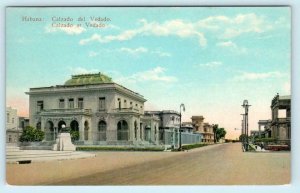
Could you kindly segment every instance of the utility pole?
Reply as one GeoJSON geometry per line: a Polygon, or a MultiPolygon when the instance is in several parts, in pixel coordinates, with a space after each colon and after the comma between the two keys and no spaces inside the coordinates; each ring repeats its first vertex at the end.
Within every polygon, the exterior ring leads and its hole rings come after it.
{"type": "Polygon", "coordinates": [[[181,131],[181,119],[182,117],[181,108],[184,112],[185,110],[185,105],[182,103],[180,106],[180,117],[179,132],[179,149],[177,150],[181,151],[182,150],[182,146],[181,131]]]}

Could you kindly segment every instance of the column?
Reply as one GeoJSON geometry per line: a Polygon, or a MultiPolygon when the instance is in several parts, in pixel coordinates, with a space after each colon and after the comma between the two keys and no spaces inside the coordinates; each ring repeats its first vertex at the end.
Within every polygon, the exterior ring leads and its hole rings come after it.
{"type": "Polygon", "coordinates": [[[157,123],[155,124],[156,132],[156,144],[159,145],[159,128],[157,123]]]}
{"type": "Polygon", "coordinates": [[[84,141],[84,120],[81,116],[81,118],[79,122],[79,141],[84,141]]]}
{"type": "Polygon", "coordinates": [[[142,127],[144,127],[142,122],[141,124],[140,122],[140,137],[141,141],[144,141],[144,128],[142,127]]]}
{"type": "Polygon", "coordinates": [[[93,141],[94,138],[93,133],[93,125],[91,119],[87,120],[89,124],[88,125],[89,128],[88,133],[88,141],[93,141]]]}
{"type": "Polygon", "coordinates": [[[129,129],[128,127],[129,134],[129,138],[128,141],[134,141],[134,125],[133,118],[129,118],[131,119],[128,119],[128,125],[129,129]]]}

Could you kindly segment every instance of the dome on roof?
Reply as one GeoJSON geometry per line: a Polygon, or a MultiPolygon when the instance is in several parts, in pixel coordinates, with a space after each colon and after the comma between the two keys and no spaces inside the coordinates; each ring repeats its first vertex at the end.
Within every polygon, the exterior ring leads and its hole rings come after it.
{"type": "Polygon", "coordinates": [[[112,83],[112,79],[109,77],[101,73],[98,73],[94,74],[88,74],[76,75],[72,75],[72,78],[66,81],[64,85],[78,85],[95,84],[108,83],[112,83]]]}

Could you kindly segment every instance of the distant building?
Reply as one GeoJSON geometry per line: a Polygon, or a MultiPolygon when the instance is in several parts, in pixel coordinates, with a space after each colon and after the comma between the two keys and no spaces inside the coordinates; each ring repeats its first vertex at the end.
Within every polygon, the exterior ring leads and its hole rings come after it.
{"type": "Polygon", "coordinates": [[[184,132],[189,133],[193,133],[194,132],[194,128],[192,122],[183,122],[182,124],[181,131],[184,132]]]}
{"type": "Polygon", "coordinates": [[[179,139],[177,134],[175,133],[179,131],[180,121],[180,115],[177,111],[169,110],[163,110],[161,111],[145,111],[145,116],[155,116],[159,118],[159,140],[161,144],[163,144],[167,143],[172,144],[175,146],[177,146],[178,142],[179,139]],[[166,135],[170,135],[170,137],[166,137],[166,135]]]}
{"type": "Polygon", "coordinates": [[[17,115],[17,109],[14,109],[10,107],[6,107],[6,143],[14,144],[18,143],[20,135],[21,135],[22,131],[23,130],[19,128],[19,119],[17,115]]]}
{"type": "Polygon", "coordinates": [[[109,77],[101,73],[93,74],[73,75],[71,79],[67,80],[65,84],[47,87],[31,88],[27,93],[29,96],[29,113],[30,125],[45,131],[46,141],[54,141],[58,133],[62,131],[63,124],[73,132],[79,132],[79,138],[76,142],[77,144],[108,145],[156,144],[158,141],[159,118],[152,116],[144,116],[144,104],[146,100],[143,96],[118,84],[114,83],[109,77]]]}
{"type": "Polygon", "coordinates": [[[163,110],[161,111],[145,111],[145,115],[155,115],[160,118],[159,128],[162,129],[168,129],[179,128],[180,124],[180,115],[177,111],[171,110],[163,110]]]}
{"type": "Polygon", "coordinates": [[[267,128],[270,128],[270,125],[272,121],[270,120],[259,120],[258,125],[258,130],[253,130],[253,136],[255,136],[259,138],[269,138],[271,137],[271,133],[270,129],[267,128]]]}
{"type": "Polygon", "coordinates": [[[159,123],[159,138],[160,144],[171,145],[176,148],[179,146],[180,141],[180,139],[182,144],[194,144],[202,142],[202,134],[193,132],[194,128],[191,122],[188,126],[186,123],[182,123],[181,129],[180,131],[182,132],[179,132],[180,124],[180,113],[176,111],[170,110],[163,110],[161,111],[145,111],[145,116],[150,115],[154,115],[158,117],[159,117],[160,122],[159,123]],[[180,136],[181,133],[181,138],[180,136]]]}
{"type": "Polygon", "coordinates": [[[29,118],[25,117],[18,117],[19,123],[19,128],[23,130],[24,129],[28,126],[29,126],[29,118]]]}
{"type": "Polygon", "coordinates": [[[196,133],[201,133],[202,135],[202,142],[207,143],[213,143],[214,141],[214,135],[212,125],[208,124],[209,123],[204,123],[204,117],[202,116],[192,116],[191,119],[192,119],[192,123],[196,133]]]}

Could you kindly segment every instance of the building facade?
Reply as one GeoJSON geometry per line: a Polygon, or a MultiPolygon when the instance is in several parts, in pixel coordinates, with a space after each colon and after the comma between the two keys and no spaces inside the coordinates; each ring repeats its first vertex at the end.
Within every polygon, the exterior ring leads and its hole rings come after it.
{"type": "Polygon", "coordinates": [[[207,143],[214,143],[214,134],[212,125],[208,124],[209,123],[204,123],[204,117],[202,116],[192,116],[191,119],[192,119],[192,123],[196,133],[198,133],[202,134],[202,142],[207,143]]]}
{"type": "Polygon", "coordinates": [[[22,130],[19,126],[19,118],[17,114],[17,110],[10,107],[6,107],[6,143],[11,144],[17,144],[19,140],[20,135],[22,134],[22,130]]]}
{"type": "Polygon", "coordinates": [[[180,140],[182,145],[188,144],[192,144],[201,143],[202,141],[202,134],[200,133],[195,133],[193,132],[194,128],[193,128],[192,124],[181,123],[181,129],[180,126],[180,113],[176,111],[172,110],[164,110],[160,111],[145,111],[145,116],[147,115],[151,115],[155,116],[159,118],[159,143],[162,144],[171,146],[174,148],[178,148],[180,144],[180,140]]]}
{"type": "Polygon", "coordinates": [[[291,97],[290,95],[286,96],[279,96],[279,94],[277,94],[272,100],[271,104],[272,116],[272,120],[270,126],[270,128],[268,128],[269,133],[270,131],[270,136],[275,139],[289,142],[291,138],[291,97]]]}
{"type": "Polygon", "coordinates": [[[251,131],[252,136],[256,137],[257,138],[272,138],[278,142],[276,143],[290,144],[291,136],[291,97],[290,95],[286,96],[281,96],[278,94],[272,99],[270,109],[271,107],[271,119],[267,120],[259,120],[258,125],[258,131],[251,131]]]}
{"type": "Polygon", "coordinates": [[[272,120],[259,120],[258,123],[258,130],[253,130],[249,133],[253,136],[257,138],[270,138],[271,136],[271,130],[269,129],[271,124],[272,120]]]}
{"type": "Polygon", "coordinates": [[[29,118],[25,117],[18,117],[19,123],[19,128],[23,130],[24,129],[28,126],[29,126],[29,118]]]}
{"type": "Polygon", "coordinates": [[[145,111],[145,116],[154,116],[158,118],[159,122],[159,143],[162,144],[168,145],[172,145],[175,147],[177,147],[179,143],[179,135],[180,119],[180,115],[178,112],[171,110],[164,110],[160,111],[145,111]]]}
{"type": "Polygon", "coordinates": [[[158,140],[159,121],[157,117],[144,116],[144,104],[146,99],[141,95],[113,82],[109,77],[101,73],[93,74],[73,75],[65,84],[47,87],[31,88],[27,93],[29,96],[29,113],[30,125],[45,131],[45,141],[54,141],[58,133],[62,131],[63,125],[70,129],[71,134],[78,133],[75,139],[77,144],[110,145],[131,145],[143,143],[151,143],[156,144],[158,140]]]}

